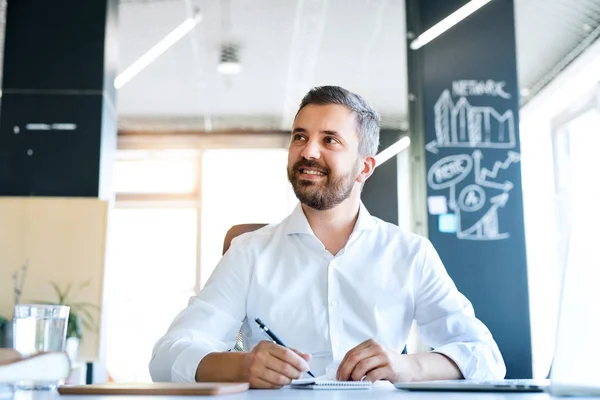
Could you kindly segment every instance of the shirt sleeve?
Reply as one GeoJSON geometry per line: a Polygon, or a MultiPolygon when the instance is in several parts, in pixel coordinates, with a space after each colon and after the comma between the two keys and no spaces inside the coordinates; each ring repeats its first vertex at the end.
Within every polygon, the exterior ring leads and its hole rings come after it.
{"type": "Polygon", "coordinates": [[[415,318],[422,336],[426,343],[433,347],[433,351],[445,355],[454,361],[462,373],[465,379],[488,380],[502,379],[505,375],[506,369],[501,353],[490,332],[484,324],[475,317],[474,310],[468,299],[458,291],[454,283],[449,276],[442,262],[432,244],[428,240],[423,239],[418,260],[421,268],[420,280],[416,294],[415,318]]]}
{"type": "Polygon", "coordinates": [[[209,353],[228,351],[234,346],[239,329],[245,317],[246,296],[251,274],[251,267],[248,255],[243,245],[242,238],[236,238],[213,272],[203,289],[195,296],[191,298],[187,307],[175,318],[165,335],[155,344],[149,366],[150,374],[154,382],[194,382],[197,368],[201,360],[209,353]]]}

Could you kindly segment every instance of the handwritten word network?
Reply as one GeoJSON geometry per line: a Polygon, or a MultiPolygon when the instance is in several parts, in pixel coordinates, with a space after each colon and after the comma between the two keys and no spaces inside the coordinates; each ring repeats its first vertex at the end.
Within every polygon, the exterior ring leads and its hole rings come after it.
{"type": "Polygon", "coordinates": [[[454,96],[481,96],[485,95],[490,96],[498,96],[508,100],[511,96],[504,89],[506,82],[502,81],[486,80],[487,81],[477,80],[459,80],[452,82],[452,90],[454,96]]]}

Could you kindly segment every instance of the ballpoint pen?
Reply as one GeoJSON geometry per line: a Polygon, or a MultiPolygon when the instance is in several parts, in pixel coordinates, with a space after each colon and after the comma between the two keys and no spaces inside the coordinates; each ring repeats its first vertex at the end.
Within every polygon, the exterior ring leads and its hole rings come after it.
{"type": "MultiPolygon", "coordinates": [[[[272,332],[258,317],[254,319],[256,320],[255,321],[266,334],[276,343],[284,347],[288,348],[277,336],[274,332],[272,332]]],[[[315,378],[314,374],[313,374],[310,370],[306,372],[312,377],[315,378]]]]}

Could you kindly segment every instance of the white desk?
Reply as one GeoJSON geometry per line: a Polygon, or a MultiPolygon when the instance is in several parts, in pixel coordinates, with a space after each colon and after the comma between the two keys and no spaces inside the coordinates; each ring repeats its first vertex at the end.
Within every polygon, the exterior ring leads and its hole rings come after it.
{"type": "MultiPolygon", "coordinates": [[[[339,390],[323,391],[292,389],[287,388],[279,390],[251,390],[243,393],[219,396],[175,396],[171,397],[157,396],[156,399],[165,400],[217,399],[234,400],[256,400],[260,399],[275,400],[308,400],[331,399],[335,400],[356,399],[399,400],[410,400],[414,399],[423,400],[447,399],[456,400],[470,399],[497,400],[548,400],[553,398],[544,393],[476,393],[454,392],[408,392],[395,389],[391,384],[381,382],[376,384],[371,390],[339,390]]],[[[55,392],[48,393],[42,392],[17,392],[11,400],[148,400],[149,396],[61,396],[55,392]]]]}

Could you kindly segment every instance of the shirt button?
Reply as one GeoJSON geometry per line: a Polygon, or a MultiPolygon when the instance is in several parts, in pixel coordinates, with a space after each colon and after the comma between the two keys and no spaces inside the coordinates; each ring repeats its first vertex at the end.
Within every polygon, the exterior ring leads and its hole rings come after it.
{"type": "Polygon", "coordinates": [[[336,307],[338,305],[338,301],[334,300],[332,302],[331,300],[331,305],[332,307],[336,307]]]}

